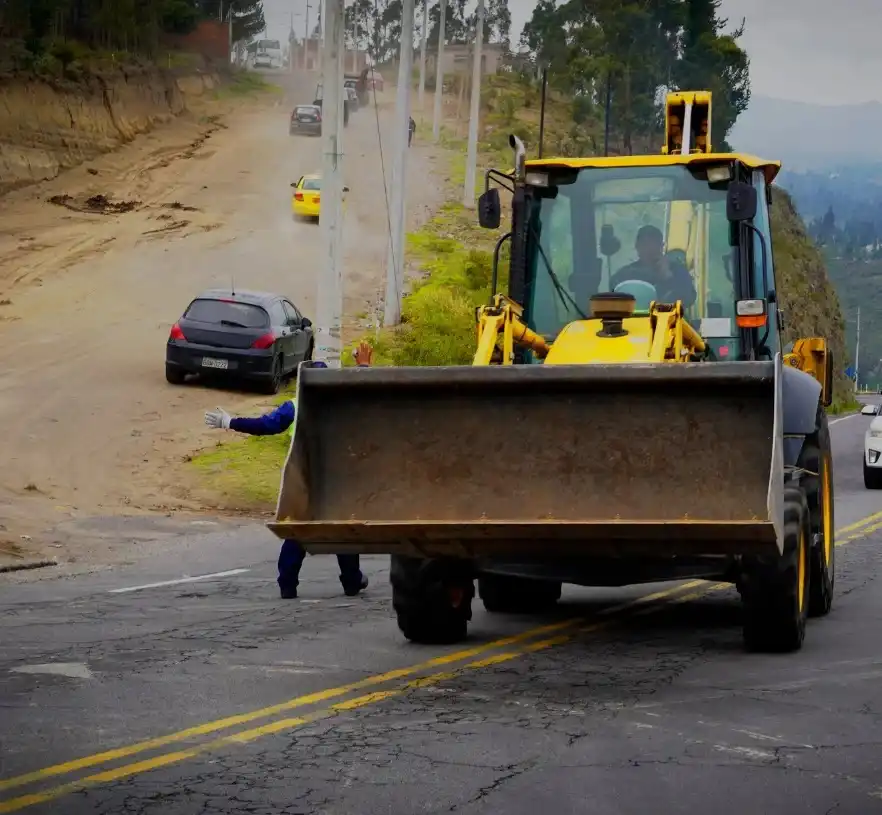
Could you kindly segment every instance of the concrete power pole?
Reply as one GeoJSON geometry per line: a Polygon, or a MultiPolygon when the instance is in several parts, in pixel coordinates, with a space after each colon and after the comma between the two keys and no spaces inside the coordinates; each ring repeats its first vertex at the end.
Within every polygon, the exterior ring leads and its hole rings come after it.
{"type": "Polygon", "coordinates": [[[854,392],[857,393],[859,389],[859,364],[860,342],[860,307],[858,307],[857,314],[857,330],[856,339],[855,362],[855,379],[854,392]]]}
{"type": "Polygon", "coordinates": [[[445,25],[446,21],[446,0],[440,0],[440,12],[438,41],[436,53],[435,82],[435,90],[433,116],[433,139],[436,143],[439,139],[442,115],[444,64],[445,25]]]}
{"type": "Polygon", "coordinates": [[[428,0],[423,0],[422,23],[420,61],[419,86],[418,105],[421,112],[424,110],[424,98],[426,74],[426,55],[428,24],[428,0]]]}
{"type": "Polygon", "coordinates": [[[325,361],[329,368],[339,368],[341,364],[341,329],[343,304],[341,264],[342,256],[341,224],[342,218],[342,137],[343,103],[344,0],[324,0],[323,19],[327,36],[322,53],[322,83],[323,87],[322,120],[322,137],[323,155],[320,223],[321,241],[324,248],[324,261],[317,292],[315,360],[325,361]]]}
{"type": "Polygon", "coordinates": [[[477,159],[478,122],[480,111],[480,94],[482,73],[481,64],[484,16],[484,0],[478,0],[472,81],[467,161],[463,197],[463,206],[470,208],[475,208],[476,165],[477,159]]]}
{"type": "Polygon", "coordinates": [[[402,0],[402,22],[395,119],[394,159],[392,173],[390,212],[391,232],[391,244],[387,267],[386,292],[384,315],[384,326],[390,326],[400,324],[403,283],[404,238],[405,233],[406,165],[410,111],[410,81],[413,59],[413,40],[414,0],[402,0]]]}

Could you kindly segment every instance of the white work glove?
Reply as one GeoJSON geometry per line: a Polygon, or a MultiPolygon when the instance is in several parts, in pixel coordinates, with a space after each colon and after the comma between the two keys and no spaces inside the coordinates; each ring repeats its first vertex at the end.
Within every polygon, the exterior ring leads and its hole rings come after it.
{"type": "Polygon", "coordinates": [[[205,412],[205,423],[208,427],[223,429],[229,429],[230,425],[231,417],[228,413],[218,406],[213,412],[205,412]]]}

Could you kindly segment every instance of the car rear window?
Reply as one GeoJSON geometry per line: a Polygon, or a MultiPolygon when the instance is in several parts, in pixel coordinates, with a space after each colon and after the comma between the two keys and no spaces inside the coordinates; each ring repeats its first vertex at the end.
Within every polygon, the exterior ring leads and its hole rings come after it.
{"type": "Polygon", "coordinates": [[[302,186],[302,189],[316,191],[321,189],[321,179],[304,179],[302,186]]]}
{"type": "Polygon", "coordinates": [[[295,109],[295,114],[310,114],[314,115],[318,112],[318,108],[315,106],[300,106],[295,109]]]}
{"type": "Polygon", "coordinates": [[[248,328],[263,328],[270,324],[267,312],[261,307],[245,303],[211,299],[197,299],[190,306],[184,316],[186,319],[210,323],[232,323],[248,328]]]}

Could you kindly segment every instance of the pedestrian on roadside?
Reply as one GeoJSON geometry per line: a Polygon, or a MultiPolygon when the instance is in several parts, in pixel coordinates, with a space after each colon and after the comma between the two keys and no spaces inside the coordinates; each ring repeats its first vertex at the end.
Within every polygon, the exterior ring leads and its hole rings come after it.
{"type": "MultiPolygon", "coordinates": [[[[296,408],[294,398],[284,402],[273,411],[256,418],[233,417],[221,408],[205,413],[205,424],[213,428],[226,429],[251,435],[274,435],[292,431],[296,408]]],[[[306,555],[305,549],[295,540],[286,538],[282,544],[278,560],[278,583],[282,599],[294,599],[298,597],[299,574],[306,555]]],[[[369,580],[360,570],[359,554],[341,554],[337,556],[340,571],[340,580],[346,596],[355,596],[368,587],[369,580]]],[[[358,367],[368,367],[371,363],[372,349],[366,342],[362,342],[354,354],[358,367]]],[[[304,365],[326,368],[326,363],[315,361],[304,365]]]]}
{"type": "Polygon", "coordinates": [[[412,139],[416,129],[416,124],[412,116],[409,119],[408,145],[409,148],[411,145],[412,139]]]}

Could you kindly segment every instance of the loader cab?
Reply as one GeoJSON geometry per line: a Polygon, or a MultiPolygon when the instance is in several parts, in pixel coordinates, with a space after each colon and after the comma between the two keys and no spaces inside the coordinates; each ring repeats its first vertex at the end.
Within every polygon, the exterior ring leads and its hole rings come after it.
{"type": "MultiPolygon", "coordinates": [[[[690,300],[685,311],[690,323],[707,341],[715,360],[772,358],[780,348],[769,216],[770,184],[778,165],[736,155],[694,154],[683,155],[530,161],[524,168],[523,181],[514,188],[508,297],[523,305],[526,325],[551,343],[566,324],[586,318],[590,298],[595,293],[616,290],[633,294],[645,314],[651,301],[690,300]],[[672,269],[677,280],[691,279],[695,295],[690,297],[657,276],[660,268],[672,269]],[[649,233],[661,244],[648,253],[639,243],[649,233]]],[[[527,351],[520,351],[517,362],[540,362],[527,351]]]]}

